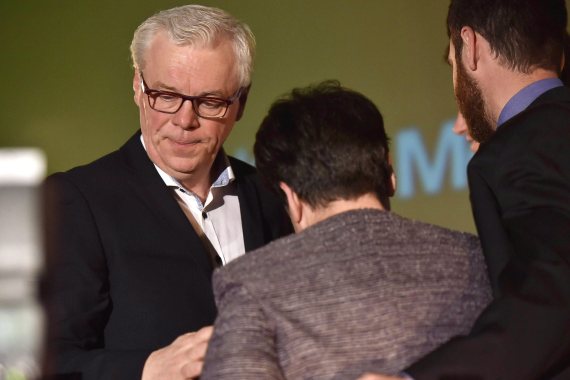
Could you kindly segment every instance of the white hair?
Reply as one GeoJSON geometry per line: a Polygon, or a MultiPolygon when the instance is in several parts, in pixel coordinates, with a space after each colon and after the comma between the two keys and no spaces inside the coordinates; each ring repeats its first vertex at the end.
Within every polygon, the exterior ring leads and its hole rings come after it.
{"type": "Polygon", "coordinates": [[[248,26],[221,9],[197,5],[186,5],[159,12],[147,19],[135,30],[130,48],[133,65],[136,70],[143,70],[146,63],[144,59],[145,53],[152,41],[158,32],[165,31],[173,42],[179,45],[213,46],[221,40],[226,39],[232,43],[237,60],[237,74],[241,87],[248,86],[251,82],[251,76],[253,69],[253,62],[255,51],[255,37],[248,26]]]}

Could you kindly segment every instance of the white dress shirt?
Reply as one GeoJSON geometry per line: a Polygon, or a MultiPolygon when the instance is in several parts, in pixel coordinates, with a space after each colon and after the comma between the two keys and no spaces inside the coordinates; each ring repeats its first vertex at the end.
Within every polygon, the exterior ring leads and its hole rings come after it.
{"type": "MultiPolygon", "coordinates": [[[[167,186],[175,189],[177,193],[202,229],[221,259],[224,265],[245,253],[245,249],[239,200],[235,183],[235,175],[224,152],[221,150],[212,167],[213,173],[220,173],[211,186],[206,199],[203,204],[197,196],[160,168],[155,164],[155,168],[167,186]]],[[[141,135],[141,142],[144,143],[141,135]]]]}

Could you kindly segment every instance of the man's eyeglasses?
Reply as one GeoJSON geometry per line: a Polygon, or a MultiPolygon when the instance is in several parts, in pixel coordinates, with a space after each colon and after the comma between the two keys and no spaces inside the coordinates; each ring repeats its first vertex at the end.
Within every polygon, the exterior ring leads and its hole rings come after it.
{"type": "Polygon", "coordinates": [[[146,83],[141,71],[141,80],[143,92],[148,96],[148,101],[151,108],[159,112],[170,114],[176,113],[182,106],[185,101],[190,101],[194,111],[200,118],[223,118],[226,114],[229,107],[232,104],[239,98],[244,88],[240,87],[235,94],[228,99],[224,99],[211,96],[190,96],[184,95],[174,92],[150,89],[146,83]]]}

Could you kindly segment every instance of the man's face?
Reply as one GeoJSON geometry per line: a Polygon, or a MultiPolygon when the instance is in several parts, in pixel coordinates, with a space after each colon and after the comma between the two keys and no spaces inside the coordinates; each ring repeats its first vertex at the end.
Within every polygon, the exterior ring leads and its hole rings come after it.
{"type": "MultiPolygon", "coordinates": [[[[240,101],[236,100],[229,108],[223,119],[209,119],[199,118],[194,111],[190,101],[185,101],[180,109],[174,114],[160,113],[149,106],[147,95],[142,92],[140,72],[136,71],[133,79],[134,97],[139,110],[142,134],[149,157],[160,168],[179,181],[191,185],[198,181],[209,180],[210,169],[217,154],[230,132],[240,113],[240,101]]],[[[150,44],[145,56],[145,65],[143,69],[144,79],[148,87],[155,90],[169,91],[192,96],[203,96],[207,95],[228,99],[237,92],[239,86],[233,49],[229,42],[222,42],[213,48],[182,46],[175,45],[165,33],[159,33],[150,44]]]]}
{"type": "Polygon", "coordinates": [[[469,76],[463,62],[456,62],[455,55],[455,49],[450,41],[449,57],[448,58],[453,70],[453,76],[454,90],[460,113],[463,115],[470,135],[475,141],[481,143],[487,140],[493,135],[494,131],[480,87],[473,78],[469,76]]]}

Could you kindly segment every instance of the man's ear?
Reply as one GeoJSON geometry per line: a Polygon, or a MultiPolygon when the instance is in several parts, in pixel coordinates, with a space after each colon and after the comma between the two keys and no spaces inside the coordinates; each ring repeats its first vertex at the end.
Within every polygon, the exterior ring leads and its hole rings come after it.
{"type": "Polygon", "coordinates": [[[392,165],[388,165],[390,172],[390,179],[389,186],[390,184],[388,195],[390,197],[394,196],[395,193],[397,188],[397,179],[394,170],[393,171],[392,165]]]}
{"type": "Polygon", "coordinates": [[[285,194],[287,200],[289,215],[296,230],[303,216],[303,210],[301,202],[297,194],[287,184],[283,182],[279,182],[279,186],[285,194]]]}
{"type": "Polygon", "coordinates": [[[142,87],[142,79],[139,70],[135,70],[134,72],[133,79],[134,102],[140,107],[139,100],[142,93],[143,92],[142,87]]]}
{"type": "Polygon", "coordinates": [[[243,89],[241,95],[240,93],[239,102],[239,107],[236,119],[236,121],[239,121],[243,115],[248,97],[249,91],[251,87],[251,83],[250,85],[243,89]]]}
{"type": "Polygon", "coordinates": [[[460,55],[461,59],[466,67],[472,71],[476,71],[478,61],[477,48],[478,40],[477,35],[471,27],[465,26],[461,28],[460,36],[463,42],[462,51],[460,55]]]}
{"type": "Polygon", "coordinates": [[[387,178],[389,178],[387,185],[388,187],[388,197],[392,197],[395,194],[397,186],[397,182],[395,173],[393,169],[391,155],[389,154],[388,153],[387,160],[385,163],[386,173],[387,178]]]}
{"type": "Polygon", "coordinates": [[[390,201],[390,197],[394,196],[396,189],[396,177],[391,164],[391,159],[389,155],[387,159],[383,164],[385,168],[385,179],[386,193],[381,195],[379,193],[379,199],[382,206],[386,211],[390,211],[391,209],[390,201]]]}

